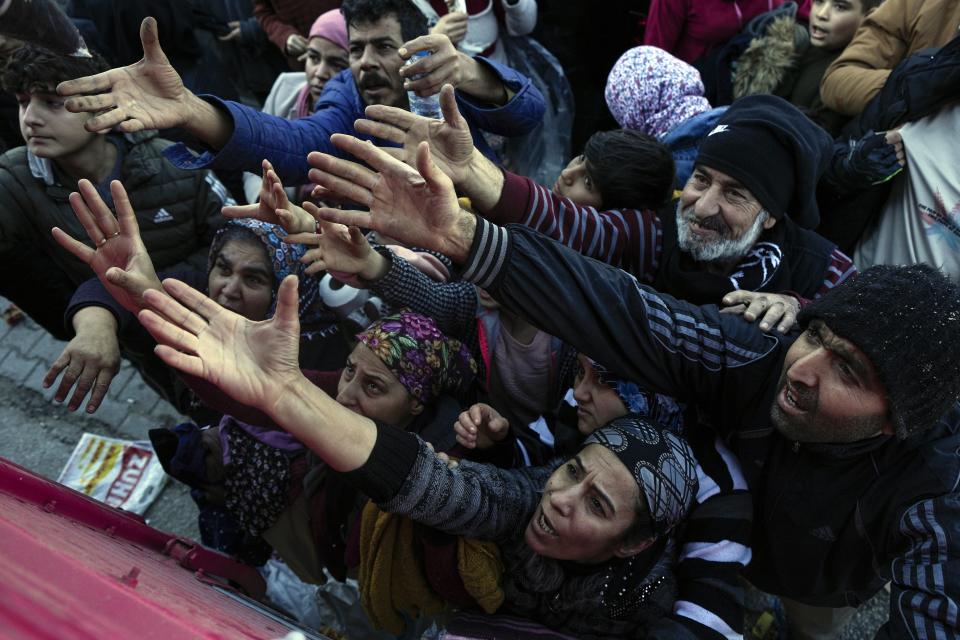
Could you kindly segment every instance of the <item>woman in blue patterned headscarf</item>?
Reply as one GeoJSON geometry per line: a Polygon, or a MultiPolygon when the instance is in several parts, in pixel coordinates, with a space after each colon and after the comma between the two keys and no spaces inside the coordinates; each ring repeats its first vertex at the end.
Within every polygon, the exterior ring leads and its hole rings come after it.
{"type": "Polygon", "coordinates": [[[221,304],[251,319],[257,320],[271,317],[275,309],[277,287],[286,276],[293,274],[299,277],[299,298],[300,320],[303,325],[333,321],[334,317],[324,307],[319,297],[318,278],[305,274],[305,265],[299,261],[307,249],[304,245],[284,243],[283,238],[288,234],[282,227],[250,218],[232,219],[217,233],[211,245],[207,270],[209,295],[221,304]],[[263,306],[264,288],[269,289],[268,305],[263,306]],[[254,251],[243,251],[243,245],[253,247],[254,251]],[[246,302],[246,314],[239,306],[246,302]],[[245,267],[243,274],[238,267],[245,267]]]}

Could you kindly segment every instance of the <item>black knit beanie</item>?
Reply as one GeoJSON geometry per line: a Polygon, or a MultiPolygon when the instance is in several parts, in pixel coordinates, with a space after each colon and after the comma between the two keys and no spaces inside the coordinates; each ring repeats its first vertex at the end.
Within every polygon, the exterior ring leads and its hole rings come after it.
{"type": "Polygon", "coordinates": [[[854,344],[870,359],[886,392],[892,421],[898,438],[902,439],[931,428],[960,396],[960,288],[934,267],[923,264],[905,266],[884,265],[872,267],[837,287],[805,307],[799,314],[798,321],[804,328],[812,319],[821,319],[832,332],[854,344]]]}
{"type": "Polygon", "coordinates": [[[701,142],[696,162],[729,175],[749,190],[771,216],[778,219],[787,215],[801,227],[812,229],[819,225],[819,212],[815,197],[816,186],[831,158],[833,146],[829,134],[784,99],[770,95],[752,95],[734,101],[717,122],[716,126],[701,142]]]}

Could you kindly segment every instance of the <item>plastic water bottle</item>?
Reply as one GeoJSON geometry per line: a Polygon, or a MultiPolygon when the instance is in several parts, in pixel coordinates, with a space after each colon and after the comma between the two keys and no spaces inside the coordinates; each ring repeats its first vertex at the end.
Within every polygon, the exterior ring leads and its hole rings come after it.
{"type": "MultiPolygon", "coordinates": [[[[439,94],[435,94],[425,97],[418,96],[414,91],[408,91],[408,99],[410,111],[414,114],[430,118],[442,120],[443,118],[439,101],[439,94]]],[[[406,67],[431,54],[428,50],[413,53],[404,65],[406,67]]],[[[410,80],[414,80],[422,78],[425,74],[419,74],[410,78],[410,80]]]]}

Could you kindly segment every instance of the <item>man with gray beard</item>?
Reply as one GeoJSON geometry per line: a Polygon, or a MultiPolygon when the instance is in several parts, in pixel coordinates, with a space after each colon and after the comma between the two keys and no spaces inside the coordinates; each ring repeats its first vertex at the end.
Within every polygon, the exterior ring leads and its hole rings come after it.
{"type": "Polygon", "coordinates": [[[742,313],[748,321],[760,320],[760,328],[786,332],[794,322],[802,302],[815,299],[857,272],[853,262],[832,243],[811,231],[820,221],[814,190],[833,153],[831,137],[785,100],[769,95],[748,96],[733,103],[702,143],[693,173],[677,199],[659,210],[622,208],[602,211],[576,202],[530,180],[496,167],[471,145],[466,125],[447,95],[444,123],[428,122],[406,112],[379,106],[367,109],[369,120],[357,122],[357,130],[405,145],[410,164],[418,142],[429,140],[431,153],[462,195],[487,219],[498,224],[518,223],[533,228],[588,256],[619,267],[657,289],[696,304],[724,304],[729,312],[742,313]]]}

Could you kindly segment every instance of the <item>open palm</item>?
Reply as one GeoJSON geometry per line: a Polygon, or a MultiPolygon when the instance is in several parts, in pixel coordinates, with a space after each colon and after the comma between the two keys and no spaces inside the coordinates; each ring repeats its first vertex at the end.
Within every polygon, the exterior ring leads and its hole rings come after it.
{"type": "Polygon", "coordinates": [[[458,111],[453,85],[445,85],[440,92],[440,103],[444,118],[440,120],[420,116],[403,109],[382,105],[370,105],[364,112],[369,119],[358,120],[355,124],[356,131],[402,145],[402,153],[391,150],[385,150],[392,154],[400,155],[402,160],[411,166],[416,166],[417,150],[421,142],[428,142],[432,158],[440,170],[457,184],[466,176],[474,149],[473,139],[468,124],[458,111]]]}
{"type": "Polygon", "coordinates": [[[356,163],[317,152],[310,153],[308,160],[313,167],[310,172],[310,179],[331,191],[368,207],[370,212],[344,211],[326,208],[319,209],[318,215],[329,221],[371,229],[410,245],[415,245],[441,252],[456,260],[464,260],[469,251],[469,241],[465,242],[461,227],[475,224],[473,218],[460,209],[451,180],[441,172],[431,158],[429,145],[421,142],[417,154],[417,169],[410,167],[374,145],[343,134],[336,134],[330,138],[335,145],[367,163],[375,172],[356,163]]]}
{"type": "Polygon", "coordinates": [[[160,289],[160,282],[145,246],[142,241],[135,215],[125,189],[119,181],[111,182],[111,192],[117,212],[116,219],[90,181],[81,179],[78,184],[79,191],[71,194],[69,199],[76,216],[96,248],[93,249],[73,238],[59,228],[54,228],[53,234],[58,243],[90,267],[115,299],[126,309],[134,313],[143,308],[143,293],[149,289],[160,289]]]}
{"type": "Polygon", "coordinates": [[[149,291],[145,299],[150,308],[140,313],[141,322],[159,343],[157,353],[168,365],[214,384],[237,401],[269,413],[295,379],[301,376],[298,364],[299,338],[299,321],[297,313],[297,278],[289,275],[281,284],[278,294],[277,310],[273,318],[256,323],[222,307],[208,297],[177,280],[168,279],[162,284],[169,297],[157,291],[149,291]]]}
{"type": "Polygon", "coordinates": [[[179,74],[170,64],[159,43],[156,21],[148,16],[141,24],[140,35],[145,57],[134,64],[62,83],[57,88],[61,96],[74,96],[65,101],[69,111],[98,113],[84,125],[91,131],[104,131],[115,127],[124,132],[132,132],[144,129],[164,129],[183,125],[189,119],[191,93],[185,88],[179,74]]]}

